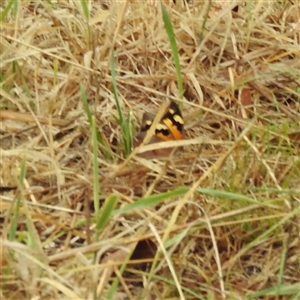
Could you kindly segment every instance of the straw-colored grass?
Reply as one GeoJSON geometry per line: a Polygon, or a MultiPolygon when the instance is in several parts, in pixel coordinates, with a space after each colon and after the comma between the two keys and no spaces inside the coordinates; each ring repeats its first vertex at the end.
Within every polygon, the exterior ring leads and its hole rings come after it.
{"type": "Polygon", "coordinates": [[[0,37],[0,127],[1,245],[1,299],[295,299],[299,299],[300,259],[299,223],[300,179],[300,5],[298,1],[191,1],[165,1],[164,15],[159,1],[23,1],[7,0],[0,3],[1,28],[0,37]],[[180,105],[185,122],[184,140],[152,145],[142,145],[130,152],[144,112],[164,114],[164,108],[171,99],[180,105]],[[178,146],[167,159],[141,158],[137,152],[178,146]],[[181,94],[180,78],[183,84],[183,98],[181,94]]]}

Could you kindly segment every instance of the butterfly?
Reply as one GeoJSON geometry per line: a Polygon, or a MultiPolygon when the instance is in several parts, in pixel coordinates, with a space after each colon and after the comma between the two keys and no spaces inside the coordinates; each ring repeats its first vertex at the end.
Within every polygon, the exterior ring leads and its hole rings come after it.
{"type": "MultiPolygon", "coordinates": [[[[183,130],[184,122],[179,107],[173,100],[169,106],[166,112],[161,120],[156,126],[155,131],[155,135],[159,138],[164,141],[174,140],[178,140],[182,139],[183,135],[183,130]]],[[[143,117],[143,124],[141,127],[141,132],[146,132],[151,126],[154,118],[149,113],[145,113],[143,117]]]]}
{"type": "MultiPolygon", "coordinates": [[[[150,143],[162,142],[163,141],[181,140],[183,137],[184,121],[180,110],[177,104],[172,100],[165,113],[162,118],[157,124],[155,130],[155,134],[150,141],[150,143]]],[[[150,128],[154,120],[155,116],[147,112],[144,113],[139,135],[137,136],[138,144],[140,144],[146,135],[147,132],[150,128]]],[[[170,153],[172,149],[166,148],[164,152],[160,151],[154,151],[153,155],[157,155],[157,153],[160,157],[162,152],[162,156],[166,156],[170,153]]]]}

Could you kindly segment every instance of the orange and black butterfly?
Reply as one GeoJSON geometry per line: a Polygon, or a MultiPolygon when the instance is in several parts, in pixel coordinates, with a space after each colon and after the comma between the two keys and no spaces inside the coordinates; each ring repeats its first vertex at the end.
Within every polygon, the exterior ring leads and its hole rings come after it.
{"type": "MultiPolygon", "coordinates": [[[[155,131],[155,136],[151,139],[150,143],[152,143],[164,141],[181,140],[183,137],[184,121],[180,110],[177,104],[173,101],[172,101],[166,111],[162,118],[156,126],[155,131]]],[[[155,116],[149,113],[144,113],[140,133],[137,137],[137,141],[141,142],[150,128],[154,120],[155,116]]],[[[170,154],[170,149],[163,149],[168,151],[170,154]]],[[[167,153],[164,153],[163,156],[167,156],[167,153]]],[[[155,156],[158,152],[156,150],[155,156]]]]}
{"type": "MultiPolygon", "coordinates": [[[[184,123],[180,110],[177,104],[173,101],[172,101],[166,112],[160,122],[156,125],[155,134],[157,137],[164,141],[174,140],[178,140],[182,139],[183,135],[183,131],[184,123]]],[[[141,127],[141,132],[146,132],[151,126],[154,118],[151,114],[145,113],[143,117],[143,123],[141,127]]]]}

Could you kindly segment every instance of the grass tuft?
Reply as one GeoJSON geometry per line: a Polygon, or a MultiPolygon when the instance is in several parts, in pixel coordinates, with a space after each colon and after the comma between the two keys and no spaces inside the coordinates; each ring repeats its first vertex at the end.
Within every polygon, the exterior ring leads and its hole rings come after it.
{"type": "Polygon", "coordinates": [[[172,51],[172,55],[175,66],[177,82],[178,86],[179,95],[179,99],[183,100],[183,95],[184,91],[183,86],[183,82],[181,73],[181,69],[179,55],[177,46],[176,39],[172,25],[168,12],[165,6],[161,0],[161,3],[162,15],[166,31],[168,35],[169,40],[172,51]]]}
{"type": "MultiPolygon", "coordinates": [[[[84,86],[80,85],[81,96],[83,104],[87,118],[91,126],[92,130],[93,136],[95,135],[95,138],[96,140],[99,144],[103,153],[108,160],[111,160],[112,157],[110,151],[104,141],[101,135],[95,125],[93,126],[93,119],[88,102],[88,100],[83,87],[84,86]]],[[[95,145],[94,140],[93,141],[93,145],[95,145]]]]}
{"type": "Polygon", "coordinates": [[[115,69],[115,65],[114,52],[112,52],[111,57],[111,70],[112,84],[112,88],[116,105],[118,114],[118,116],[119,117],[115,116],[116,122],[120,125],[123,139],[124,148],[126,156],[129,156],[132,150],[132,135],[131,124],[130,113],[126,116],[124,115],[119,98],[117,84],[116,74],[115,69]]]}

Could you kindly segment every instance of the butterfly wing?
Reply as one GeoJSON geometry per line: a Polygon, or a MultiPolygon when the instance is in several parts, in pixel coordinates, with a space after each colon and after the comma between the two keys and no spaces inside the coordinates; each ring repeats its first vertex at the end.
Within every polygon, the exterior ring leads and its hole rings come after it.
{"type": "MultiPolygon", "coordinates": [[[[172,101],[161,121],[157,125],[155,131],[155,135],[160,139],[164,141],[173,140],[178,140],[182,139],[183,135],[183,131],[184,123],[180,110],[177,104],[173,101],[172,101]]],[[[143,122],[141,128],[141,133],[145,133],[151,127],[153,120],[155,116],[152,114],[146,112],[143,116],[143,122]]]]}
{"type": "Polygon", "coordinates": [[[178,140],[182,139],[183,135],[183,129],[184,123],[181,112],[177,104],[173,101],[172,101],[167,111],[162,120],[161,124],[164,124],[165,126],[166,127],[162,128],[165,139],[163,138],[161,139],[166,140],[178,140]],[[169,131],[167,135],[167,130],[169,131]]]}
{"type": "MultiPolygon", "coordinates": [[[[172,101],[166,112],[160,122],[156,125],[155,134],[151,139],[149,143],[157,143],[163,141],[174,140],[178,140],[182,139],[183,135],[184,122],[179,108],[176,103],[172,101]]],[[[138,146],[144,139],[147,133],[152,124],[155,117],[154,115],[147,112],[144,112],[143,119],[140,131],[136,138],[136,146],[138,146]]],[[[146,158],[159,158],[168,157],[173,149],[171,148],[163,148],[161,149],[154,150],[141,153],[139,156],[146,158]]]]}

